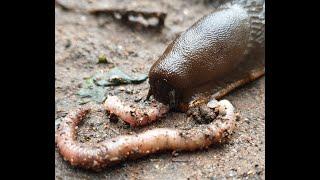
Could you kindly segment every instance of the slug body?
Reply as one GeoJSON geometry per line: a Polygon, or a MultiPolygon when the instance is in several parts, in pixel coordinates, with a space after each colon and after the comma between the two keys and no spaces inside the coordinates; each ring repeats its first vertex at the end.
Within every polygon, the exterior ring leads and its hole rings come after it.
{"type": "Polygon", "coordinates": [[[246,58],[246,56],[264,48],[264,6],[255,3],[245,3],[241,5],[236,4],[216,11],[202,18],[192,26],[176,38],[167,48],[159,59],[154,63],[149,72],[149,85],[150,83],[149,96],[153,95],[157,100],[168,105],[172,100],[176,103],[180,101],[183,97],[183,92],[196,87],[209,81],[216,80],[231,72],[236,66],[246,58]],[[261,15],[263,10],[263,17],[261,15]]]}

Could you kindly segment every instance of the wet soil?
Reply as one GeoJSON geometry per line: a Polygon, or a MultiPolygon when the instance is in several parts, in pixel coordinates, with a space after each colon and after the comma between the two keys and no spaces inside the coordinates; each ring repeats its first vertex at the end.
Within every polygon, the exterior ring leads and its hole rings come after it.
{"type": "MultiPolygon", "coordinates": [[[[77,94],[85,78],[89,77],[99,71],[106,71],[114,67],[118,67],[129,73],[139,72],[147,74],[149,69],[161,54],[174,37],[191,25],[202,16],[214,11],[215,5],[202,1],[165,0],[163,1],[143,1],[142,5],[149,9],[165,11],[167,15],[164,28],[161,32],[145,29],[136,30],[109,16],[96,16],[80,11],[67,11],[58,6],[55,9],[55,84],[56,124],[71,110],[82,106],[80,98],[77,94]],[[106,64],[97,64],[100,54],[104,54],[110,63],[106,64]]],[[[56,150],[55,169],[56,179],[197,179],[264,179],[265,167],[265,81],[264,77],[239,89],[225,97],[233,104],[241,116],[236,123],[237,127],[228,142],[222,145],[211,147],[207,150],[188,153],[166,153],[156,154],[137,160],[126,162],[98,173],[88,171],[73,167],[63,160],[56,150]]],[[[94,102],[88,102],[97,109],[80,126],[78,130],[78,140],[82,142],[93,143],[122,134],[133,134],[157,127],[190,128],[195,122],[190,121],[184,113],[171,113],[160,121],[145,127],[133,129],[121,121],[116,122],[109,119],[101,105],[94,102]]],[[[105,94],[112,94],[131,101],[138,101],[146,97],[149,85],[148,81],[135,85],[124,85],[107,88],[105,94]]],[[[75,1],[79,6],[85,1],[75,1]]],[[[95,0],[85,2],[94,4],[95,0]]],[[[86,7],[87,3],[81,6],[86,7]]]]}

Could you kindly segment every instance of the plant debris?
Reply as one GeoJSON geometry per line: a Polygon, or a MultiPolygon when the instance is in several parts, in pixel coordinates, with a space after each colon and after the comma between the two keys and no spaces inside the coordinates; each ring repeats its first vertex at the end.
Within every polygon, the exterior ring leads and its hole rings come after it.
{"type": "Polygon", "coordinates": [[[134,76],[129,75],[124,72],[120,69],[116,67],[114,68],[107,72],[99,72],[94,75],[93,78],[94,83],[99,86],[112,86],[124,84],[136,84],[140,83],[144,81],[148,78],[148,76],[144,74],[138,74],[138,73],[134,76]]]}
{"type": "Polygon", "coordinates": [[[103,102],[105,98],[105,94],[106,90],[105,88],[101,87],[95,85],[92,78],[87,78],[82,85],[82,88],[78,91],[77,96],[78,94],[81,98],[82,99],[78,102],[81,106],[81,104],[85,104],[92,100],[96,102],[101,103],[103,102]]]}
{"type": "Polygon", "coordinates": [[[55,0],[55,6],[57,6],[61,8],[62,10],[69,11],[72,9],[59,0],[55,0]]]}
{"type": "Polygon", "coordinates": [[[164,26],[165,19],[167,15],[166,13],[162,12],[158,12],[154,11],[154,12],[145,11],[141,11],[122,9],[107,9],[101,8],[103,9],[94,9],[89,11],[91,14],[98,15],[104,14],[113,16],[115,19],[119,19],[120,20],[131,27],[138,29],[148,28],[151,29],[153,28],[158,29],[162,29],[164,26]]]}
{"type": "Polygon", "coordinates": [[[80,90],[76,93],[81,97],[81,100],[77,103],[81,104],[85,104],[92,100],[98,103],[102,103],[105,99],[106,98],[105,93],[106,95],[107,90],[106,86],[115,86],[123,84],[135,84],[140,83],[144,81],[148,78],[148,76],[144,74],[137,73],[133,76],[127,74],[118,68],[116,67],[106,72],[99,72],[92,76],[93,77],[86,78],[82,85],[80,90]]]}
{"type": "Polygon", "coordinates": [[[143,29],[153,29],[160,30],[164,27],[165,21],[167,14],[161,10],[159,10],[158,6],[159,2],[145,1],[139,1],[139,4],[135,1],[127,0],[122,1],[114,0],[108,0],[108,2],[98,2],[94,3],[83,0],[74,1],[66,0],[55,0],[55,5],[60,7],[64,10],[69,11],[74,11],[92,14],[95,15],[109,15],[129,26],[132,28],[140,30],[143,29]]]}
{"type": "Polygon", "coordinates": [[[109,63],[109,62],[105,54],[100,54],[98,58],[98,63],[109,63]]]}
{"type": "Polygon", "coordinates": [[[81,13],[85,13],[94,6],[94,3],[90,0],[55,0],[55,6],[60,7],[61,9],[65,11],[81,13]]]}

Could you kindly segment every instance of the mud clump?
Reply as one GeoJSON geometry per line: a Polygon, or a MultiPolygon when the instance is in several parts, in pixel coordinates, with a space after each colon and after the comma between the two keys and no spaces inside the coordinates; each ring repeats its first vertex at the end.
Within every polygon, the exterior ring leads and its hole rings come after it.
{"type": "Polygon", "coordinates": [[[200,124],[208,124],[212,122],[217,116],[218,115],[218,111],[214,110],[210,108],[205,104],[202,105],[198,107],[194,107],[188,110],[187,112],[187,116],[191,118],[196,122],[200,124]]]}

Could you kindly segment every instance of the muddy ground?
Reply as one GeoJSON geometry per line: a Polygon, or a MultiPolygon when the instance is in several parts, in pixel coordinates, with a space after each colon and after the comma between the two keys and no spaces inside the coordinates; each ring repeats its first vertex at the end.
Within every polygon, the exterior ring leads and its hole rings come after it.
{"type": "MultiPolygon", "coordinates": [[[[97,1],[66,1],[75,8],[82,7],[82,10],[65,10],[59,6],[55,7],[55,83],[56,125],[66,115],[69,110],[82,106],[81,99],[77,94],[85,78],[89,77],[99,71],[106,71],[113,67],[118,67],[129,73],[147,73],[151,66],[161,54],[174,37],[204,15],[215,10],[216,4],[211,4],[207,1],[183,0],[141,1],[140,6],[148,10],[163,11],[167,13],[164,27],[161,32],[145,29],[135,29],[108,15],[104,16],[93,16],[83,10],[98,2],[97,1]],[[106,64],[98,64],[98,58],[101,53],[105,55],[110,63],[106,64]]],[[[224,97],[233,103],[240,115],[240,119],[236,122],[237,127],[232,137],[228,143],[212,147],[207,150],[190,153],[180,153],[174,156],[170,152],[152,155],[143,159],[132,161],[127,161],[119,165],[97,173],[71,167],[56,151],[55,164],[55,173],[56,179],[195,179],[264,179],[265,171],[265,95],[265,80],[262,78],[224,97]]],[[[192,125],[183,113],[172,113],[160,121],[140,129],[132,129],[120,121],[116,123],[110,122],[104,111],[96,111],[81,125],[78,131],[80,141],[95,142],[122,134],[136,133],[157,127],[171,127],[182,128],[192,125]]],[[[149,86],[147,81],[137,85],[124,85],[107,88],[106,94],[114,94],[127,99],[140,99],[145,97],[149,86]]],[[[102,108],[95,102],[86,103],[94,105],[98,108],[102,108]]],[[[118,1],[120,6],[123,1],[118,1]]]]}

